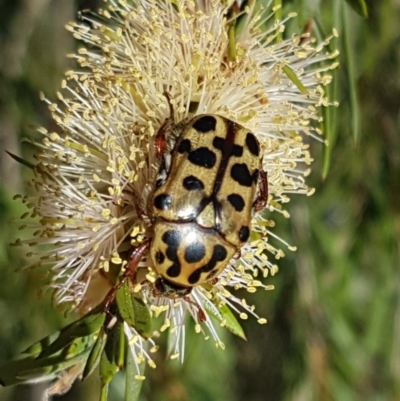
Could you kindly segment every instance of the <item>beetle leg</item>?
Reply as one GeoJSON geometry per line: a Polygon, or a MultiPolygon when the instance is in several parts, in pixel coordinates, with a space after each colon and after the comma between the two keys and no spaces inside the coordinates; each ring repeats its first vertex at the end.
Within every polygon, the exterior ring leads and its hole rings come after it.
{"type": "Polygon", "coordinates": [[[212,286],[216,285],[217,284],[219,280],[218,277],[215,277],[210,280],[206,283],[212,286]]]}
{"type": "Polygon", "coordinates": [[[187,302],[196,307],[198,311],[197,314],[198,320],[201,322],[203,322],[207,320],[206,316],[203,310],[198,303],[195,302],[187,296],[184,296],[183,299],[187,302]]]}
{"type": "Polygon", "coordinates": [[[241,258],[241,251],[239,248],[232,257],[233,259],[237,259],[236,260],[241,258]]]}
{"type": "Polygon", "coordinates": [[[138,265],[144,253],[148,248],[150,244],[149,239],[138,246],[134,248],[131,254],[125,267],[125,270],[119,283],[112,288],[108,293],[105,299],[104,310],[108,311],[111,304],[115,298],[116,294],[126,281],[127,280],[132,280],[136,273],[138,265]]]}
{"type": "Polygon", "coordinates": [[[169,119],[166,119],[163,124],[158,131],[155,140],[155,148],[156,154],[158,158],[162,155],[164,151],[165,141],[165,133],[167,130],[170,123],[169,119]]]}
{"type": "Polygon", "coordinates": [[[268,199],[268,186],[267,173],[263,170],[261,169],[259,173],[259,178],[258,182],[259,188],[259,194],[256,200],[255,199],[254,206],[255,212],[257,212],[261,210],[266,206],[268,199]]]}
{"type": "Polygon", "coordinates": [[[134,205],[136,213],[139,219],[145,223],[145,224],[149,224],[149,218],[145,211],[139,204],[135,198],[134,201],[134,205]]]}
{"type": "Polygon", "coordinates": [[[173,122],[174,120],[174,111],[173,106],[171,102],[171,97],[169,93],[165,91],[163,94],[166,98],[169,106],[170,112],[170,117],[169,117],[173,122]]]}
{"type": "Polygon", "coordinates": [[[165,141],[165,134],[174,124],[174,111],[173,106],[171,102],[171,98],[168,92],[164,92],[163,94],[166,98],[169,106],[170,112],[170,116],[166,118],[164,122],[158,131],[155,140],[155,148],[157,157],[162,157],[160,156],[164,153],[165,141]]]}

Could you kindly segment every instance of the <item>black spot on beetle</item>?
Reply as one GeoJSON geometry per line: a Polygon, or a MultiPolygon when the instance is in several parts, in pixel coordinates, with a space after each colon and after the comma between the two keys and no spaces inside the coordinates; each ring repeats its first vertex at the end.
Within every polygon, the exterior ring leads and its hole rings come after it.
{"type": "Polygon", "coordinates": [[[215,245],[214,247],[212,256],[209,262],[205,265],[199,268],[195,271],[189,276],[188,281],[191,285],[195,285],[199,280],[202,273],[205,273],[210,272],[213,270],[217,263],[222,261],[226,258],[227,254],[226,248],[221,245],[215,245]]]}
{"type": "Polygon", "coordinates": [[[171,261],[178,261],[177,250],[178,249],[171,246],[168,246],[166,250],[166,254],[167,258],[171,261]]]}
{"type": "Polygon", "coordinates": [[[223,151],[225,146],[225,139],[217,136],[213,139],[213,146],[217,149],[221,151],[223,151]]]}
{"type": "Polygon", "coordinates": [[[191,149],[191,144],[190,140],[186,139],[185,139],[181,141],[177,149],[178,152],[182,154],[185,153],[189,153],[191,149]]]}
{"type": "Polygon", "coordinates": [[[241,211],[243,210],[245,203],[242,196],[238,194],[232,194],[227,197],[228,200],[235,209],[235,210],[240,212],[241,211]]]}
{"type": "Polygon", "coordinates": [[[156,261],[158,264],[162,264],[163,263],[165,259],[165,255],[160,251],[158,251],[157,253],[156,251],[155,257],[156,261]]]}
{"type": "Polygon", "coordinates": [[[233,147],[232,151],[232,155],[237,157],[241,157],[243,154],[243,147],[239,145],[235,144],[233,147]]]}
{"type": "Polygon", "coordinates": [[[202,133],[207,133],[211,131],[215,131],[216,125],[216,118],[212,116],[208,115],[206,115],[201,117],[193,124],[193,128],[199,132],[202,133]]]}
{"type": "Polygon", "coordinates": [[[200,276],[202,272],[201,268],[199,268],[189,276],[188,281],[190,284],[195,285],[199,280],[200,276]]]}
{"type": "Polygon", "coordinates": [[[192,175],[185,177],[183,181],[183,186],[186,190],[191,191],[200,190],[204,189],[204,185],[203,182],[194,176],[192,175]]]}
{"type": "Polygon", "coordinates": [[[185,250],[184,258],[187,263],[195,263],[201,261],[204,257],[206,253],[206,250],[204,245],[200,242],[195,242],[187,247],[185,250]]]}
{"type": "Polygon", "coordinates": [[[167,245],[166,255],[169,260],[173,262],[172,266],[170,266],[166,272],[169,277],[178,277],[181,271],[181,267],[177,253],[178,247],[181,241],[181,237],[180,233],[176,230],[169,230],[163,234],[162,238],[163,242],[167,245]]]}
{"type": "Polygon", "coordinates": [[[241,242],[246,242],[248,239],[250,235],[250,231],[248,227],[246,226],[242,226],[240,230],[238,235],[241,242]]]}
{"type": "Polygon", "coordinates": [[[207,169],[213,168],[216,162],[216,156],[214,152],[205,147],[201,147],[189,153],[188,160],[195,165],[202,167],[209,168],[207,169]]]}
{"type": "Polygon", "coordinates": [[[253,181],[256,185],[257,184],[259,175],[259,171],[260,170],[256,169],[255,170],[252,177],[253,177],[253,181]]]}
{"type": "Polygon", "coordinates": [[[169,277],[178,277],[180,274],[181,270],[181,266],[178,260],[174,262],[172,266],[167,269],[167,272],[166,272],[169,277]]]}
{"type": "Polygon", "coordinates": [[[231,177],[242,186],[251,187],[253,183],[253,178],[246,164],[241,164],[237,163],[232,166],[231,171],[231,177]]]}
{"type": "Polygon", "coordinates": [[[254,134],[250,132],[249,132],[246,137],[246,144],[249,150],[253,155],[258,156],[260,151],[258,142],[254,134]]]}
{"type": "Polygon", "coordinates": [[[154,206],[158,209],[162,210],[166,210],[170,207],[172,200],[169,194],[160,194],[154,198],[154,206]]]}
{"type": "Polygon", "coordinates": [[[215,260],[216,262],[221,261],[222,261],[226,258],[227,254],[226,248],[221,245],[215,245],[214,247],[213,254],[211,260],[211,261],[215,260]]]}
{"type": "Polygon", "coordinates": [[[164,233],[162,237],[162,241],[170,248],[177,250],[178,247],[181,241],[181,234],[176,230],[169,230],[164,233]]]}

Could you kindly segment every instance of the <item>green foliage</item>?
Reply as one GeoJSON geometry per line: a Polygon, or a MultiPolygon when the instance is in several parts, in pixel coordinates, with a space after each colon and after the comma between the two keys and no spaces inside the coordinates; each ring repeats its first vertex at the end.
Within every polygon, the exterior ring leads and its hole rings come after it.
{"type": "MultiPolygon", "coordinates": [[[[138,389],[134,392],[138,398],[141,381],[137,380],[138,370],[132,361],[132,356],[129,343],[124,330],[124,322],[114,302],[110,304],[106,303],[100,305],[84,316],[59,331],[47,336],[38,342],[27,348],[24,353],[29,356],[0,365],[0,385],[9,386],[56,379],[50,390],[50,394],[53,394],[53,389],[57,389],[56,394],[63,393],[69,389],[69,384],[82,372],[81,379],[85,380],[95,369],[99,364],[100,390],[100,400],[106,401],[110,384],[116,373],[127,365],[127,376],[134,379],[134,383],[127,383],[129,389],[138,389]],[[71,380],[65,381],[66,376],[71,376],[71,380]]],[[[151,320],[148,311],[146,315],[136,313],[131,324],[140,326],[145,324],[144,319],[151,320]]],[[[137,400],[127,389],[128,400],[137,400]]],[[[124,288],[121,288],[119,292],[123,292],[124,288]]]]}
{"type": "Polygon", "coordinates": [[[144,338],[149,338],[153,332],[152,329],[151,319],[149,310],[140,297],[133,296],[130,291],[128,281],[125,281],[121,288],[119,290],[116,295],[116,300],[119,312],[123,320],[130,326],[135,328],[140,335],[144,338]]]}
{"type": "Polygon", "coordinates": [[[361,16],[365,18],[369,17],[368,16],[368,8],[366,2],[363,0],[346,0],[347,2],[353,9],[355,11],[361,16]]]}
{"type": "Polygon", "coordinates": [[[205,301],[203,306],[208,313],[221,324],[225,327],[231,332],[240,338],[246,339],[245,334],[242,327],[233,313],[227,306],[219,303],[215,304],[210,301],[209,302],[205,301]]]}

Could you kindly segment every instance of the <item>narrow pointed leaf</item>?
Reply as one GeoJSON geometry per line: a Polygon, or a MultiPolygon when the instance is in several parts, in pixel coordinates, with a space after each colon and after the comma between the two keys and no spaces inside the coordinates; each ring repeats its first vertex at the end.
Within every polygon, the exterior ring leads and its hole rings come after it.
{"type": "Polygon", "coordinates": [[[230,331],[234,334],[243,339],[246,340],[246,337],[242,328],[235,316],[229,308],[229,307],[223,304],[219,303],[217,305],[210,301],[206,300],[203,304],[204,307],[207,312],[220,323],[221,323],[230,331]]]}
{"type": "MultiPolygon", "coordinates": [[[[274,19],[275,19],[276,22],[280,22],[282,19],[282,0],[273,0],[274,19]]],[[[279,31],[278,35],[276,37],[276,42],[278,43],[282,41],[282,33],[279,31]]]]}
{"type": "Polygon", "coordinates": [[[135,315],[132,301],[132,297],[127,280],[121,287],[117,292],[116,297],[116,302],[118,307],[118,311],[124,321],[131,327],[135,327],[135,315]]]}
{"type": "Polygon", "coordinates": [[[356,145],[359,141],[360,125],[360,120],[361,116],[357,84],[355,60],[354,59],[354,52],[352,47],[352,43],[350,35],[352,22],[350,20],[349,11],[343,6],[343,18],[344,22],[343,26],[344,38],[344,47],[346,59],[346,64],[348,83],[350,98],[350,108],[352,127],[353,139],[356,145]]]}
{"type": "Polygon", "coordinates": [[[365,0],[346,0],[346,1],[352,8],[356,13],[365,18],[368,18],[368,8],[366,3],[365,0]]]}
{"type": "Polygon", "coordinates": [[[147,306],[141,298],[137,297],[132,297],[132,302],[134,310],[135,316],[135,329],[143,338],[148,339],[152,334],[152,326],[151,315],[149,310],[147,306]]]}
{"type": "Polygon", "coordinates": [[[122,318],[127,324],[135,329],[142,337],[146,339],[150,337],[152,333],[152,325],[150,312],[141,298],[134,295],[130,292],[129,283],[125,282],[123,286],[118,291],[116,295],[116,300],[119,312],[122,318]]]}
{"type": "Polygon", "coordinates": [[[306,94],[309,92],[307,90],[300,80],[296,74],[288,65],[284,65],[283,67],[282,65],[282,70],[286,75],[299,90],[301,93],[306,94]]]}
{"type": "MultiPolygon", "coordinates": [[[[249,15],[245,12],[244,12],[235,19],[235,34],[236,38],[242,31],[244,26],[245,26],[247,19],[248,21],[249,15]]],[[[245,0],[241,2],[240,7],[240,11],[244,11],[246,7],[248,7],[252,0],[245,0]]]]}
{"type": "Polygon", "coordinates": [[[143,363],[139,365],[139,372],[138,372],[135,364],[133,358],[132,353],[128,346],[126,357],[126,367],[125,390],[125,394],[124,401],[137,401],[139,398],[143,380],[137,380],[136,375],[143,376],[145,368],[145,364],[143,363]]]}
{"type": "MultiPolygon", "coordinates": [[[[95,340],[95,336],[93,335],[88,335],[90,336],[81,337],[77,338],[68,346],[60,352],[60,355],[64,355],[65,356],[69,359],[73,358],[78,355],[79,355],[83,352],[91,351],[89,350],[93,347],[95,340]]],[[[36,358],[40,360],[40,357],[36,358]]]]}
{"type": "Polygon", "coordinates": [[[123,330],[123,321],[117,320],[115,324],[110,330],[107,336],[107,340],[103,351],[101,356],[100,363],[100,377],[101,385],[103,386],[109,383],[112,379],[119,369],[117,362],[119,351],[120,331],[123,330]]]}
{"type": "Polygon", "coordinates": [[[100,330],[105,321],[105,317],[106,315],[103,311],[99,312],[93,312],[93,311],[61,330],[60,334],[53,343],[52,343],[41,352],[40,357],[44,357],[49,356],[53,354],[66,347],[66,346],[74,341],[74,339],[88,336],[95,333],[100,330]]]}
{"type": "Polygon", "coordinates": [[[37,355],[39,354],[51,344],[60,336],[61,332],[62,331],[58,331],[50,335],[33,344],[26,349],[22,353],[33,355],[37,355]]]}
{"type": "Polygon", "coordinates": [[[121,329],[119,331],[118,347],[116,357],[116,363],[118,367],[120,370],[124,368],[125,364],[126,350],[126,338],[124,328],[124,324],[122,321],[121,325],[121,329]]]}
{"type": "Polygon", "coordinates": [[[118,366],[112,361],[108,359],[107,353],[103,350],[100,361],[100,376],[101,386],[103,387],[109,383],[117,372],[118,370],[118,366]]]}
{"type": "Polygon", "coordinates": [[[305,26],[317,16],[319,12],[321,0],[298,0],[297,3],[296,11],[298,15],[299,26],[305,26]]]}
{"type": "MultiPolygon", "coordinates": [[[[325,181],[329,171],[331,162],[331,154],[336,141],[337,131],[337,107],[325,107],[322,109],[323,117],[323,121],[321,125],[321,129],[324,134],[325,140],[323,147],[322,181],[325,181]]],[[[332,2],[332,11],[333,25],[338,31],[342,30],[343,21],[342,10],[344,5],[343,2],[332,2]]],[[[333,84],[326,86],[325,89],[326,98],[330,101],[335,101],[338,96],[338,72],[337,69],[331,71],[333,84]]],[[[328,35],[324,31],[319,19],[316,19],[315,33],[319,41],[321,41],[328,35]]],[[[335,38],[330,41],[328,46],[330,53],[336,50],[339,46],[338,40],[335,38]]]]}
{"type": "Polygon", "coordinates": [[[94,345],[90,352],[85,365],[82,376],[82,381],[91,374],[98,365],[107,340],[107,335],[103,329],[100,332],[94,345]]]}
{"type": "Polygon", "coordinates": [[[34,382],[48,380],[57,377],[59,373],[73,366],[84,362],[88,356],[94,342],[94,336],[89,336],[84,338],[79,338],[57,353],[47,357],[40,357],[34,358],[30,356],[19,360],[8,362],[0,367],[0,383],[4,386],[8,386],[16,384],[34,382]]]}

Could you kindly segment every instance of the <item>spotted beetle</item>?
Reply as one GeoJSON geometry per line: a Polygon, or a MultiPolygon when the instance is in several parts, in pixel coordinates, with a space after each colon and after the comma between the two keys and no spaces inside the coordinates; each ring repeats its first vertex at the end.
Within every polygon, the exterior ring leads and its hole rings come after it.
{"type": "Polygon", "coordinates": [[[159,130],[156,137],[155,151],[160,160],[160,167],[154,191],[149,204],[152,238],[134,249],[128,261],[122,281],[134,278],[137,266],[144,253],[149,250],[152,267],[158,276],[155,282],[153,291],[155,295],[174,298],[187,296],[195,286],[211,282],[221,273],[231,259],[249,239],[252,215],[266,206],[268,195],[267,173],[262,169],[262,159],[259,142],[254,134],[239,124],[219,115],[205,114],[196,116],[189,120],[175,124],[173,107],[169,95],[165,93],[170,107],[170,115],[159,130]],[[167,138],[174,138],[171,151],[167,151],[166,142],[167,138]]]}

